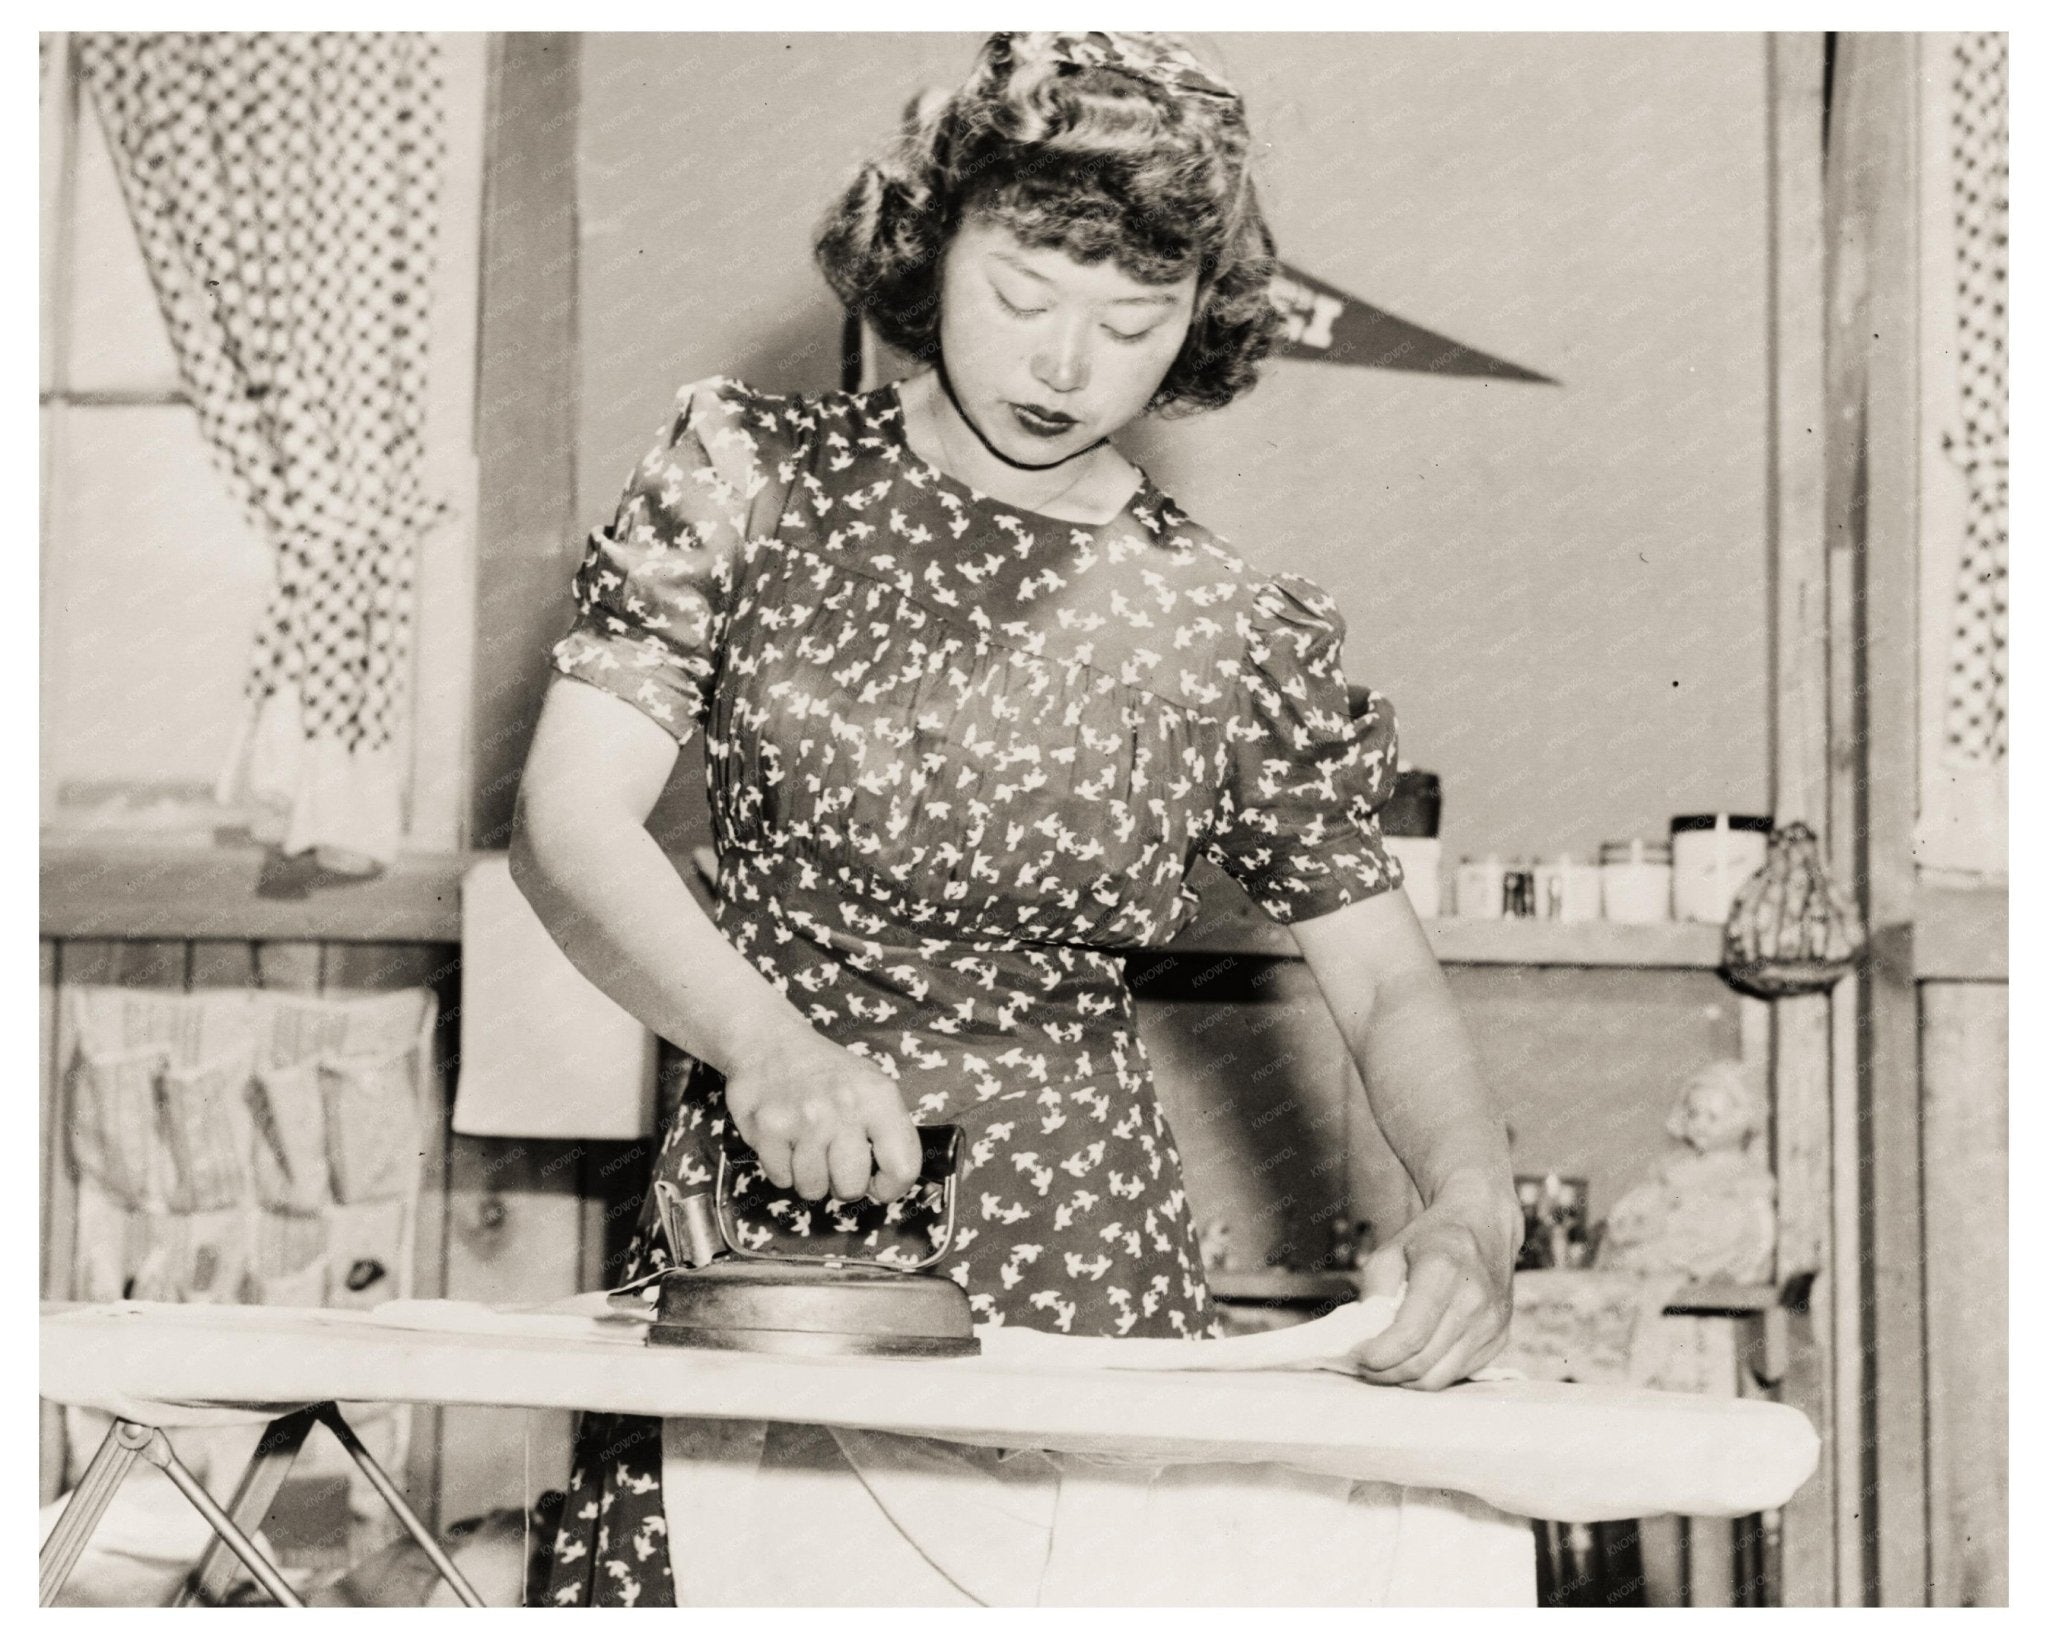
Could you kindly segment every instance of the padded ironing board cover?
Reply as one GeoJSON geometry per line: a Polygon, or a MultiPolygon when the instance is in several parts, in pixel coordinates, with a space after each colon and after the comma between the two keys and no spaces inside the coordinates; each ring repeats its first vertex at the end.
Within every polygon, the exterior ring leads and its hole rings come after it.
{"type": "Polygon", "coordinates": [[[388,1305],[395,1312],[126,1303],[45,1307],[41,1327],[41,1395],[166,1425],[255,1419],[323,1399],[613,1410],[651,1415],[821,1422],[1011,1449],[1028,1446],[1150,1461],[1276,1461],[1341,1477],[1461,1490],[1517,1515],[1565,1521],[1637,1518],[1666,1512],[1732,1518],[1781,1505],[1815,1468],[1819,1444],[1806,1417],[1786,1405],[1619,1387],[1537,1382],[1474,1382],[1435,1394],[1377,1387],[1322,1370],[1128,1371],[1055,1363],[1068,1346],[1106,1341],[1020,1333],[985,1341],[986,1356],[945,1362],[814,1359],[645,1348],[639,1329],[574,1314],[508,1314],[461,1302],[388,1305]]]}

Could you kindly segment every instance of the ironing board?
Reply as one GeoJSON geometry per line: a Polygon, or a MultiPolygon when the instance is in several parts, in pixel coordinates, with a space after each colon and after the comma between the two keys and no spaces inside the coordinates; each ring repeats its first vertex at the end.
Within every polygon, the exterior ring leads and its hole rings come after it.
{"type": "Polygon", "coordinates": [[[251,1540],[312,1420],[330,1427],[466,1603],[479,1601],[342,1420],[334,1402],[397,1402],[608,1411],[659,1417],[750,1418],[915,1434],[963,1443],[1170,1462],[1279,1462],[1321,1474],[1464,1492],[1512,1514],[1575,1523],[1670,1513],[1732,1518],[1780,1506],[1815,1468],[1819,1443],[1803,1414],[1776,1403],[1547,1382],[1474,1382],[1435,1394],[1375,1386],[1325,1371],[1116,1371],[983,1356],[939,1361],[790,1357],[646,1346],[640,1326],[584,1316],[539,1314],[477,1330],[454,1323],[376,1320],[374,1311],[134,1303],[42,1306],[39,1393],[47,1399],[113,1414],[115,1426],[42,1550],[43,1602],[54,1599],[114,1486],[138,1453],[162,1465],[222,1538],[207,1556],[216,1570],[230,1549],[282,1604],[299,1602],[251,1540]],[[211,1501],[176,1461],[166,1428],[231,1420],[271,1422],[229,1508],[211,1501]]]}

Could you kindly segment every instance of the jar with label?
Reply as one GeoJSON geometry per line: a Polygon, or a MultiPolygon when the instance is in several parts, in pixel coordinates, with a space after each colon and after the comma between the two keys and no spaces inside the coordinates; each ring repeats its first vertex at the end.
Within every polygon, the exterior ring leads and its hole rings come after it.
{"type": "Polygon", "coordinates": [[[1601,874],[1599,866],[1591,861],[1579,861],[1569,852],[1535,864],[1534,877],[1537,917],[1571,924],[1598,921],[1602,913],[1601,874]]]}
{"type": "Polygon", "coordinates": [[[1498,919],[1504,915],[1505,868],[1498,855],[1489,855],[1478,861],[1467,855],[1461,862],[1455,875],[1456,913],[1459,917],[1498,919]]]}
{"type": "Polygon", "coordinates": [[[1764,865],[1772,822],[1769,817],[1738,814],[1691,814],[1675,816],[1671,822],[1674,912],[1678,919],[1711,923],[1726,923],[1736,890],[1764,865]]]}
{"type": "Polygon", "coordinates": [[[1672,869],[1669,843],[1638,838],[1625,841],[1611,841],[1602,845],[1600,858],[1603,915],[1613,922],[1643,924],[1670,921],[1672,912],[1672,869]]]}
{"type": "Polygon", "coordinates": [[[1502,895],[1504,915],[1510,918],[1534,918],[1537,914],[1535,883],[1535,870],[1533,861],[1519,859],[1508,862],[1504,870],[1502,895]]]}

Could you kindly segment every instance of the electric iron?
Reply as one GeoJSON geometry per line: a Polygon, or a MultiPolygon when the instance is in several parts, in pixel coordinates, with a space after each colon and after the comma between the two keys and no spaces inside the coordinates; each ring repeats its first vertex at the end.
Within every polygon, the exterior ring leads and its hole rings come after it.
{"type": "Polygon", "coordinates": [[[815,1253],[792,1251],[786,1238],[767,1251],[748,1245],[734,1207],[734,1172],[751,1155],[728,1121],[712,1187],[687,1192],[665,1179],[655,1184],[657,1212],[675,1265],[650,1278],[658,1287],[647,1339],[648,1345],[806,1355],[953,1357],[980,1354],[967,1294],[959,1284],[930,1268],[950,1251],[956,1218],[959,1129],[951,1124],[920,1128],[924,1156],[919,1181],[938,1184],[942,1226],[928,1255],[894,1261],[853,1255],[842,1237],[818,1236],[838,1249],[815,1253]]]}

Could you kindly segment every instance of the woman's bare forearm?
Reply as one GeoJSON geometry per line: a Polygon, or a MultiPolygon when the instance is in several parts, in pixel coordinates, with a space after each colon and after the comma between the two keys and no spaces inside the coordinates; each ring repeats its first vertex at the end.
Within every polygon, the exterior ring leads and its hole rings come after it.
{"type": "Polygon", "coordinates": [[[1357,1026],[1353,1046],[1376,1120],[1427,1205],[1462,1189],[1497,1198],[1504,1213],[1513,1206],[1511,1167],[1505,1129],[1488,1094],[1478,1056],[1440,970],[1412,970],[1379,987],[1369,1012],[1357,1026]]]}
{"type": "Polygon", "coordinates": [[[579,972],[653,1032],[720,1070],[729,1070],[791,1032],[811,1029],[798,1008],[736,950],[704,910],[648,830],[624,812],[585,811],[571,823],[548,824],[522,818],[511,852],[514,879],[548,931],[579,972]]]}

